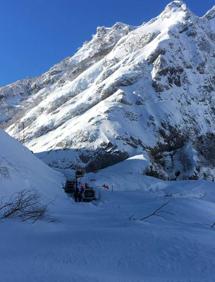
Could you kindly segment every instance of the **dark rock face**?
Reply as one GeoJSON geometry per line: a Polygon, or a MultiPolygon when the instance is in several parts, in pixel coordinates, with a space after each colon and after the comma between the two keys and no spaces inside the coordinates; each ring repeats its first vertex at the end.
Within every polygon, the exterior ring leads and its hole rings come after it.
{"type": "Polygon", "coordinates": [[[93,152],[86,151],[79,155],[80,159],[83,163],[84,167],[85,167],[87,172],[93,172],[115,164],[128,158],[129,154],[125,152],[118,150],[117,146],[112,144],[111,142],[107,143],[102,143],[101,148],[93,152]]]}
{"type": "Polygon", "coordinates": [[[103,150],[99,150],[101,151],[95,153],[94,157],[92,159],[86,166],[86,171],[89,172],[93,172],[115,164],[128,158],[129,156],[130,155],[126,152],[117,151],[111,152],[107,152],[103,150]]]}
{"type": "Polygon", "coordinates": [[[202,157],[202,161],[203,161],[212,167],[215,167],[215,134],[213,133],[207,133],[206,135],[202,135],[197,138],[195,144],[195,146],[197,150],[202,157]]]}
{"type": "Polygon", "coordinates": [[[181,179],[196,179],[200,178],[209,179],[214,181],[215,177],[213,171],[215,167],[215,133],[208,133],[204,135],[201,135],[193,139],[191,135],[182,133],[182,132],[175,128],[171,128],[170,132],[166,133],[162,128],[160,131],[161,136],[163,137],[163,141],[158,143],[155,147],[148,149],[152,164],[147,170],[146,173],[147,175],[157,177],[163,179],[168,179],[172,180],[181,179]],[[196,160],[196,156],[199,158],[196,160]]]}
{"type": "Polygon", "coordinates": [[[177,177],[184,178],[188,178],[193,172],[192,161],[186,149],[186,145],[189,143],[189,139],[188,135],[178,129],[171,126],[167,124],[163,123],[163,127],[159,131],[160,136],[162,141],[158,143],[155,147],[148,149],[149,154],[153,165],[147,170],[147,175],[154,176],[164,179],[176,179],[177,177]]]}

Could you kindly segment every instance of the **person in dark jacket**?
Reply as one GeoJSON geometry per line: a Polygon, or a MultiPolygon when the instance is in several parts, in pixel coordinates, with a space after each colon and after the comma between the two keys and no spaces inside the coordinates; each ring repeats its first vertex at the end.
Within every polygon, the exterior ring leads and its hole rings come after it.
{"type": "Polygon", "coordinates": [[[85,188],[83,184],[80,186],[79,197],[79,201],[82,201],[83,199],[83,195],[85,188]]]}
{"type": "Polygon", "coordinates": [[[79,198],[80,200],[80,195],[79,197],[80,192],[78,187],[76,187],[74,194],[75,203],[76,202],[80,201],[79,198]]]}

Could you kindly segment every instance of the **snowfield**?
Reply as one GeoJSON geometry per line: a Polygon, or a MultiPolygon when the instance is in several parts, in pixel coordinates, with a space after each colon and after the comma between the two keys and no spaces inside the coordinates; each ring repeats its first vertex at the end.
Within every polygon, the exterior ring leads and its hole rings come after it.
{"type": "Polygon", "coordinates": [[[146,166],[146,159],[141,154],[119,164],[105,169],[97,173],[86,175],[82,182],[88,180],[97,189],[98,201],[91,203],[75,203],[72,198],[68,197],[59,189],[59,195],[61,199],[50,212],[54,222],[38,221],[33,224],[10,220],[0,222],[0,264],[1,282],[66,282],[70,281],[127,282],[213,282],[215,273],[215,243],[214,239],[215,229],[215,183],[204,181],[163,181],[143,175],[143,171],[146,166]],[[108,189],[102,188],[102,184],[107,184],[115,189],[108,189]]]}
{"type": "Polygon", "coordinates": [[[214,230],[211,226],[215,221],[215,199],[214,184],[202,181],[189,182],[165,183],[166,187],[158,191],[152,188],[150,192],[140,191],[126,191],[102,192],[100,201],[94,204],[74,203],[72,199],[66,198],[64,205],[53,215],[58,219],[56,223],[38,222],[34,224],[20,223],[12,221],[1,223],[0,260],[1,280],[5,282],[61,282],[76,281],[81,282],[85,281],[148,282],[189,282],[214,282],[215,264],[214,260],[215,252],[214,230]],[[153,216],[144,219],[164,204],[167,204],[153,216]]]}

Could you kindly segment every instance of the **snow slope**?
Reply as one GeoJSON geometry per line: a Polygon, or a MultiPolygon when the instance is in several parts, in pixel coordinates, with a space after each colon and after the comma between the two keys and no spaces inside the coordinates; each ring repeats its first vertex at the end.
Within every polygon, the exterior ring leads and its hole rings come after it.
{"type": "Polygon", "coordinates": [[[62,195],[62,187],[64,180],[63,176],[59,173],[53,170],[46,165],[38,159],[26,148],[21,144],[20,144],[0,129],[0,195],[1,199],[12,195],[17,192],[24,190],[33,190],[37,192],[41,195],[44,200],[52,200],[62,195]]]}
{"type": "Polygon", "coordinates": [[[147,154],[152,164],[151,174],[158,173],[160,178],[169,179],[174,179],[176,174],[180,174],[180,178],[214,178],[215,155],[214,148],[215,142],[214,129],[215,119],[215,83],[215,20],[213,7],[204,17],[199,17],[193,14],[183,2],[177,0],[170,3],[159,16],[137,27],[133,27],[119,22],[110,28],[101,27],[89,42],[85,43],[77,53],[56,65],[40,77],[28,81],[20,88],[20,82],[0,89],[1,96],[4,103],[3,107],[11,109],[6,117],[2,116],[3,123],[8,133],[17,138],[49,164],[54,167],[67,168],[82,166],[86,167],[88,171],[92,171],[103,168],[138,154],[147,154]],[[16,95],[11,102],[11,92],[16,95]]]}
{"type": "MultiPolygon", "coordinates": [[[[1,232],[0,249],[0,270],[2,282],[50,282],[87,281],[110,282],[189,282],[213,282],[215,273],[214,257],[215,253],[214,229],[212,226],[215,221],[214,213],[215,205],[215,188],[214,183],[203,181],[192,181],[166,182],[148,178],[148,185],[150,189],[145,187],[145,178],[142,174],[143,187],[132,183],[134,177],[130,175],[131,191],[126,187],[126,191],[101,191],[99,203],[74,203],[70,197],[53,214],[58,221],[53,223],[37,222],[33,225],[7,221],[0,225],[1,232]],[[149,216],[156,210],[158,210],[154,216],[149,216]]],[[[116,183],[118,175],[111,179],[116,183]]]]}
{"type": "Polygon", "coordinates": [[[46,199],[54,197],[61,200],[53,202],[51,215],[55,222],[39,221],[33,224],[11,220],[0,222],[0,280],[6,282],[69,282],[83,282],[87,281],[110,282],[168,282],[214,282],[215,266],[214,262],[215,250],[214,234],[215,230],[215,183],[206,181],[164,181],[143,175],[148,166],[148,161],[144,155],[137,155],[117,164],[94,173],[88,173],[82,181],[90,181],[99,196],[99,200],[91,203],[75,203],[72,198],[65,196],[60,188],[62,181],[62,176],[42,163],[29,151],[2,131],[0,131],[0,197],[7,196],[24,188],[37,190],[46,199]],[[103,184],[109,185],[111,189],[104,189],[103,184]]]}

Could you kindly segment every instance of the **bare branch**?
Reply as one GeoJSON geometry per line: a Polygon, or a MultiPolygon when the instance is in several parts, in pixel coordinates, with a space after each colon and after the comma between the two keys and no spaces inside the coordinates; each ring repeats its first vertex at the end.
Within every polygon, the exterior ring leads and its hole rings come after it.
{"type": "Polygon", "coordinates": [[[143,221],[153,216],[160,216],[159,211],[160,211],[166,206],[169,204],[169,201],[163,204],[155,210],[150,214],[146,216],[141,218],[140,220],[143,221]]]}
{"type": "Polygon", "coordinates": [[[19,192],[12,197],[6,202],[4,203],[0,203],[0,220],[11,218],[15,218],[13,217],[19,218],[23,221],[30,221],[34,222],[40,219],[44,218],[45,215],[47,211],[47,205],[45,205],[41,204],[40,198],[39,194],[38,194],[34,191],[22,190],[24,191],[19,192]]]}

